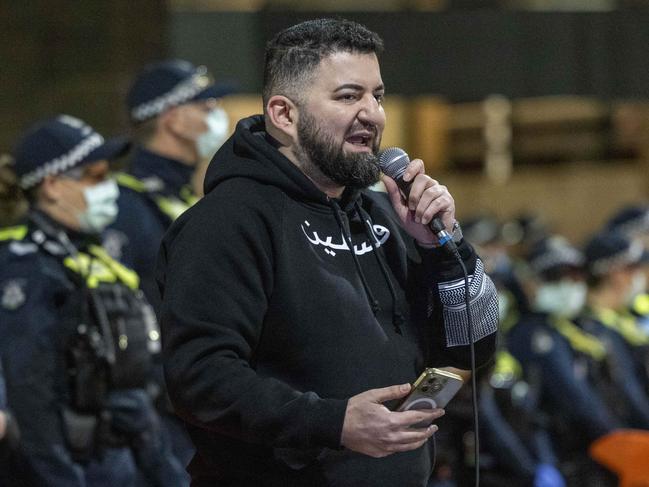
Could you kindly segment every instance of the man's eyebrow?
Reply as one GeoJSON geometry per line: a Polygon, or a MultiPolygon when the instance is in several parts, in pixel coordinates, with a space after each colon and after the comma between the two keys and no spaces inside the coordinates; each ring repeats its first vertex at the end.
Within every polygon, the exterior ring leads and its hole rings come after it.
{"type": "MultiPolygon", "coordinates": [[[[347,83],[342,85],[341,85],[334,90],[334,93],[345,89],[352,89],[357,91],[361,91],[365,88],[362,85],[353,83],[347,83]]],[[[375,87],[373,91],[377,91],[384,90],[384,86],[385,85],[381,84],[376,87],[375,87]]]]}

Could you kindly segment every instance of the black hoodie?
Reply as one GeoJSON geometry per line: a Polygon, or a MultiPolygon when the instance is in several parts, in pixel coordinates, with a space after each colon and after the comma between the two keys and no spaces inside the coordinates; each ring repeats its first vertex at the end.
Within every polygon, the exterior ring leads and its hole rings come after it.
{"type": "MultiPolygon", "coordinates": [[[[273,146],[260,115],[239,121],[235,133],[214,157],[205,180],[205,197],[172,225],[162,244],[158,267],[158,279],[163,297],[161,316],[166,377],[172,402],[186,424],[198,450],[189,470],[197,485],[275,486],[310,485],[425,486],[431,465],[429,447],[376,459],[341,448],[340,437],[348,398],[364,391],[413,381],[426,366],[449,365],[469,369],[469,350],[462,303],[461,268],[440,249],[419,249],[402,230],[385,194],[369,191],[344,193],[340,200],[330,199],[273,146]]],[[[471,247],[463,241],[458,247],[472,278],[473,310],[477,364],[486,362],[494,352],[497,315],[495,290],[471,247]]]]}

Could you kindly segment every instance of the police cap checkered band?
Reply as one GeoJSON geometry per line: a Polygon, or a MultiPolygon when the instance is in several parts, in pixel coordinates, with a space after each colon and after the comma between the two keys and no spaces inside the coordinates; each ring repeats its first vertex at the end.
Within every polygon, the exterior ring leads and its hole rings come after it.
{"type": "Polygon", "coordinates": [[[14,159],[14,167],[20,186],[24,189],[29,189],[39,184],[46,176],[60,174],[83,164],[106,159],[112,159],[123,153],[129,145],[125,139],[114,139],[107,142],[104,138],[91,127],[80,119],[67,115],[60,115],[53,118],[39,122],[29,129],[20,140],[13,153],[14,159]]]}
{"type": "Polygon", "coordinates": [[[201,66],[196,69],[196,73],[192,75],[188,78],[180,82],[167,92],[146,102],[132,108],[130,114],[132,119],[136,121],[143,121],[156,116],[170,108],[187,102],[196,99],[197,95],[206,90],[213,82],[212,78],[209,76],[205,67],[201,66]]]}
{"type": "Polygon", "coordinates": [[[155,117],[172,107],[195,101],[221,97],[234,91],[234,86],[225,83],[215,84],[205,66],[195,66],[187,61],[175,59],[153,63],[145,66],[135,79],[126,97],[126,102],[131,120],[135,123],[139,123],[155,117]]]}
{"type": "Polygon", "coordinates": [[[535,273],[540,274],[559,267],[581,267],[584,263],[584,257],[582,253],[574,247],[562,236],[554,235],[540,240],[534,244],[528,257],[528,261],[531,268],[535,273]]]}
{"type": "Polygon", "coordinates": [[[605,275],[612,270],[619,267],[646,262],[649,256],[640,241],[630,239],[620,232],[611,231],[607,231],[594,236],[587,244],[585,250],[587,265],[590,274],[597,276],[605,275]]]}
{"type": "Polygon", "coordinates": [[[629,236],[638,236],[649,233],[649,207],[640,205],[638,206],[631,206],[624,208],[614,215],[607,223],[607,228],[615,230],[629,236]]]}

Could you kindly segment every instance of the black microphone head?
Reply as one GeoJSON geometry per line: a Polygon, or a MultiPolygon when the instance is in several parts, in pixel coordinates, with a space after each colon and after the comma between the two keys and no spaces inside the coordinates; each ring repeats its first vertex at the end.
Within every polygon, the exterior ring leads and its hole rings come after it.
{"type": "Polygon", "coordinates": [[[380,167],[382,172],[396,181],[400,181],[410,161],[408,154],[402,149],[397,147],[385,148],[380,152],[378,158],[380,167]]]}

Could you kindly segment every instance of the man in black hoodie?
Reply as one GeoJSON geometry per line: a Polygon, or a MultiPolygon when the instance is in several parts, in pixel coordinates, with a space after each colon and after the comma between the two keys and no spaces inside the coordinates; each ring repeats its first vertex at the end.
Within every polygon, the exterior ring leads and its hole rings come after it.
{"type": "Polygon", "coordinates": [[[280,32],[267,46],[263,97],[264,115],[240,120],[235,132],[212,160],[205,182],[205,198],[175,221],[162,243],[157,276],[164,299],[161,312],[166,380],[176,410],[186,423],[198,451],[189,468],[195,486],[425,486],[431,471],[432,444],[428,440],[438,426],[411,427],[423,420],[431,422],[443,414],[442,410],[394,412],[389,407],[409,392],[410,384],[427,365],[469,368],[470,360],[461,266],[441,249],[427,224],[437,214],[450,232],[455,228],[459,252],[469,271],[476,361],[482,365],[493,355],[498,314],[496,291],[470,245],[461,239],[454,217],[454,201],[446,188],[424,174],[422,160],[412,160],[403,179],[413,184],[407,201],[403,201],[393,180],[383,177],[390,197],[364,189],[379,179],[377,153],[385,121],[382,103],[384,91],[377,58],[383,43],[376,34],[351,21],[322,19],[302,23],[280,32]]]}

